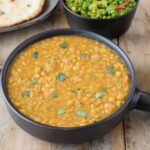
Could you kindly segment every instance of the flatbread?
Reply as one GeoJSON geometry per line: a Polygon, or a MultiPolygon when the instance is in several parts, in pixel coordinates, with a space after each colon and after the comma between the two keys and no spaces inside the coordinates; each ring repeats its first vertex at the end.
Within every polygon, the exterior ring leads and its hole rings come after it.
{"type": "Polygon", "coordinates": [[[0,0],[0,28],[5,27],[6,27],[21,23],[32,19],[39,15],[43,9],[45,2],[45,0],[0,0]]]}

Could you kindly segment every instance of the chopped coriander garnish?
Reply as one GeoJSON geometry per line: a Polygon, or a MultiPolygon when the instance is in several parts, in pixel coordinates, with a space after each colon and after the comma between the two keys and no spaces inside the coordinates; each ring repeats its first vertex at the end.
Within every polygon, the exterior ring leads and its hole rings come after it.
{"type": "Polygon", "coordinates": [[[55,60],[55,58],[51,57],[49,57],[48,60],[50,62],[54,62],[55,60]]]}
{"type": "Polygon", "coordinates": [[[102,92],[98,92],[96,93],[92,96],[96,99],[98,99],[103,96],[103,93],[102,92]]]}
{"type": "Polygon", "coordinates": [[[38,80],[37,78],[33,77],[31,81],[32,84],[37,84],[38,80]]]}
{"type": "Polygon", "coordinates": [[[34,58],[38,58],[39,54],[37,51],[33,51],[35,52],[32,52],[32,57],[34,58]]]}
{"type": "Polygon", "coordinates": [[[102,87],[100,90],[100,92],[105,93],[109,92],[107,91],[109,90],[105,87],[102,87]]]}
{"type": "Polygon", "coordinates": [[[68,48],[68,43],[66,42],[61,43],[59,46],[61,46],[59,47],[64,49],[68,48]]]}
{"type": "Polygon", "coordinates": [[[116,71],[113,65],[111,65],[107,67],[107,72],[111,75],[115,75],[116,71]]]}
{"type": "Polygon", "coordinates": [[[82,52],[82,56],[84,59],[88,59],[89,58],[89,54],[84,52],[83,54],[82,52]]]}
{"type": "Polygon", "coordinates": [[[57,111],[57,115],[61,115],[65,113],[66,111],[66,109],[64,108],[59,108],[57,111]]]}
{"type": "Polygon", "coordinates": [[[22,93],[22,97],[29,97],[30,96],[30,92],[28,91],[23,91],[22,93]]]}
{"type": "Polygon", "coordinates": [[[56,91],[50,94],[51,98],[56,98],[58,95],[56,91]]]}
{"type": "Polygon", "coordinates": [[[99,92],[96,93],[92,96],[96,99],[97,99],[101,98],[104,94],[108,92],[108,89],[104,87],[102,87],[99,92]]]}
{"type": "Polygon", "coordinates": [[[94,81],[95,79],[96,81],[96,77],[95,76],[91,76],[90,79],[94,81]]]}
{"type": "Polygon", "coordinates": [[[67,78],[67,76],[63,73],[58,73],[56,76],[56,80],[62,82],[66,80],[67,78]]]}
{"type": "Polygon", "coordinates": [[[79,88],[75,88],[77,89],[73,89],[72,92],[76,94],[77,94],[82,90],[79,88]]]}
{"type": "Polygon", "coordinates": [[[86,112],[82,110],[77,110],[75,113],[76,115],[80,117],[87,118],[87,116],[88,116],[86,112]]]}
{"type": "Polygon", "coordinates": [[[97,123],[97,121],[93,121],[93,123],[97,123]]]}
{"type": "Polygon", "coordinates": [[[115,82],[115,86],[118,88],[122,87],[121,86],[121,84],[120,80],[118,80],[115,82]]]}

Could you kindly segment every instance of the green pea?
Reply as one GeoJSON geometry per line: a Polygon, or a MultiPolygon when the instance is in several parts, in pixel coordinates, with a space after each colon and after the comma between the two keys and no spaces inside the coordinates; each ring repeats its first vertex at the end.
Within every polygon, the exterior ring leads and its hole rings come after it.
{"type": "Polygon", "coordinates": [[[79,1],[73,0],[68,0],[67,2],[66,0],[66,5],[67,5],[69,9],[75,13],[84,17],[100,19],[107,19],[114,18],[121,15],[126,13],[132,9],[136,4],[137,1],[135,0],[131,0],[127,3],[126,4],[126,0],[77,0],[79,1]],[[118,5],[121,11],[117,10],[118,5]],[[120,13],[121,12],[123,13],[120,13]]]}

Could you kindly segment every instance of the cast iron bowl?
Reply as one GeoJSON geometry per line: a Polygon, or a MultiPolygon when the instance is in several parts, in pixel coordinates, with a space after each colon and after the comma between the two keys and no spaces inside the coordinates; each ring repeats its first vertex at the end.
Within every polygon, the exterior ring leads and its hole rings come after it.
{"type": "Polygon", "coordinates": [[[58,4],[59,0],[45,0],[45,2],[46,2],[43,10],[41,14],[36,17],[28,21],[22,23],[7,27],[1,28],[0,29],[0,33],[8,32],[21,29],[27,27],[28,27],[41,22],[45,20],[46,18],[50,17],[50,16],[54,11],[56,8],[58,4]]]}
{"type": "Polygon", "coordinates": [[[90,31],[95,32],[104,36],[108,38],[115,38],[120,36],[126,32],[129,28],[131,24],[135,13],[139,2],[139,0],[136,0],[137,2],[133,9],[127,13],[118,17],[110,19],[98,19],[86,18],[79,15],[73,12],[66,6],[65,1],[66,0],[61,0],[65,13],[67,17],[68,22],[71,27],[77,29],[82,29],[90,31]]]}
{"type": "Polygon", "coordinates": [[[17,124],[24,130],[32,135],[42,139],[54,142],[65,143],[78,143],[90,141],[97,139],[102,137],[111,130],[122,121],[124,117],[130,110],[135,108],[150,111],[150,94],[140,91],[136,86],[136,81],[135,72],[133,67],[128,57],[127,56],[119,47],[109,40],[97,34],[90,32],[81,30],[69,29],[56,29],[58,30],[53,30],[44,32],[36,35],[30,38],[22,43],[11,53],[3,67],[1,74],[1,82],[2,92],[9,112],[12,117],[17,124]],[[94,39],[101,42],[105,44],[118,54],[122,59],[127,66],[128,69],[130,74],[131,82],[131,89],[127,98],[124,105],[116,112],[114,113],[110,116],[102,120],[92,124],[80,127],[76,127],[66,128],[50,126],[39,123],[32,120],[21,113],[20,113],[14,105],[9,98],[6,85],[7,83],[7,74],[9,69],[12,62],[21,51],[28,46],[33,43],[40,40],[59,35],[79,35],[94,39]]]}

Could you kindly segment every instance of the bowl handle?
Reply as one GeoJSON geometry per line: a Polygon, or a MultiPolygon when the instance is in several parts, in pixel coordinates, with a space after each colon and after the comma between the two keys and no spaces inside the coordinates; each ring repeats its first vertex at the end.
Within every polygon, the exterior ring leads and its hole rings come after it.
{"type": "Polygon", "coordinates": [[[133,108],[142,110],[146,111],[150,111],[150,93],[144,92],[138,89],[136,89],[136,95],[134,100],[135,104],[135,107],[133,108]]]}

